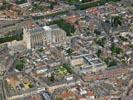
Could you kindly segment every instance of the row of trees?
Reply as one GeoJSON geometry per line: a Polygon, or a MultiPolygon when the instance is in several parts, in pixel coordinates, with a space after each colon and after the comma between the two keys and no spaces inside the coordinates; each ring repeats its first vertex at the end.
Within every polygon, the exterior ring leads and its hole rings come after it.
{"type": "Polygon", "coordinates": [[[84,3],[94,1],[92,0],[83,0],[80,2],[84,3]]]}
{"type": "Polygon", "coordinates": [[[16,0],[16,4],[22,4],[27,2],[27,0],[16,0]]]}
{"type": "MultiPolygon", "coordinates": [[[[5,8],[8,7],[12,5],[10,2],[11,1],[6,0],[2,0],[4,1],[2,3],[4,4],[1,6],[5,8]]],[[[15,0],[15,3],[18,4],[22,4],[27,2],[27,0],[15,0]]]]}
{"type": "Polygon", "coordinates": [[[17,33],[16,35],[8,36],[6,36],[2,38],[0,38],[0,43],[9,42],[15,40],[17,40],[18,41],[23,39],[22,34],[18,35],[17,33]]]}
{"type": "Polygon", "coordinates": [[[121,0],[100,0],[95,2],[90,2],[78,5],[77,6],[78,9],[82,10],[92,7],[96,6],[103,5],[106,3],[111,2],[116,2],[121,0]]]}
{"type": "Polygon", "coordinates": [[[84,3],[94,1],[92,0],[66,0],[67,3],[71,4],[84,3]]]}
{"type": "Polygon", "coordinates": [[[68,11],[64,10],[66,11],[63,11],[59,12],[46,15],[46,17],[54,17],[54,16],[66,14],[68,11]]]}
{"type": "Polygon", "coordinates": [[[70,4],[74,4],[79,3],[80,0],[66,0],[66,2],[68,2],[70,4]]]}
{"type": "Polygon", "coordinates": [[[13,5],[9,3],[4,0],[3,0],[3,4],[0,8],[0,10],[11,9],[9,8],[13,5]]]}
{"type": "Polygon", "coordinates": [[[74,26],[69,23],[68,24],[65,20],[61,19],[60,20],[56,20],[48,24],[56,24],[62,29],[66,32],[67,36],[72,36],[75,31],[76,30],[74,26]]]}

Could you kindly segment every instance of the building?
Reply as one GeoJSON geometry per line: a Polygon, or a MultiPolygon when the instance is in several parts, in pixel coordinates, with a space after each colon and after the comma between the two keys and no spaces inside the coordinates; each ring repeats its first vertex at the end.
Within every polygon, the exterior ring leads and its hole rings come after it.
{"type": "Polygon", "coordinates": [[[121,100],[132,100],[133,96],[128,96],[126,97],[122,97],[121,100]]]}
{"type": "Polygon", "coordinates": [[[26,44],[26,45],[28,49],[33,48],[35,48],[37,46],[42,46],[45,42],[44,43],[45,39],[45,35],[44,37],[45,33],[44,35],[44,29],[40,27],[36,27],[32,29],[30,29],[24,28],[23,31],[23,39],[26,44]]]}
{"type": "Polygon", "coordinates": [[[55,25],[48,26],[44,26],[43,29],[45,30],[46,36],[47,44],[64,44],[66,39],[66,32],[65,31],[61,29],[55,24],[55,25]]]}
{"type": "Polygon", "coordinates": [[[0,75],[3,75],[5,71],[7,71],[10,67],[13,62],[13,60],[10,54],[9,55],[9,50],[6,43],[2,44],[0,44],[0,75]]]}
{"type": "Polygon", "coordinates": [[[0,7],[4,6],[3,5],[3,0],[0,0],[0,7]]]}
{"type": "Polygon", "coordinates": [[[43,99],[46,100],[54,100],[54,99],[51,94],[47,92],[43,92],[42,95],[43,99]]]}
{"type": "Polygon", "coordinates": [[[26,49],[24,44],[23,41],[19,41],[13,40],[15,41],[7,42],[7,45],[9,49],[9,53],[12,55],[16,53],[21,52],[26,49]]]}
{"type": "Polygon", "coordinates": [[[28,28],[24,28],[23,31],[24,35],[23,33],[23,39],[26,44],[26,45],[28,49],[33,48],[40,46],[51,45],[49,46],[54,45],[60,45],[65,43],[66,35],[65,31],[61,29],[56,25],[53,25],[49,26],[40,27],[28,28]]]}
{"type": "MultiPolygon", "coordinates": [[[[21,21],[10,19],[12,20],[6,20],[6,18],[2,19],[4,20],[0,20],[0,37],[4,37],[6,35],[13,35],[17,33],[21,33],[23,29],[23,27],[21,26],[25,25],[25,21],[21,21]]],[[[0,19],[2,17],[1,13],[0,15],[0,19]]],[[[10,14],[9,16],[11,16],[10,14]]],[[[5,14],[5,16],[6,16],[6,15],[5,14]]]]}
{"type": "Polygon", "coordinates": [[[104,71],[106,68],[107,67],[105,63],[95,55],[93,54],[81,54],[83,55],[76,56],[72,56],[70,60],[70,65],[74,67],[75,70],[78,70],[79,73],[84,73],[93,72],[104,71]]]}

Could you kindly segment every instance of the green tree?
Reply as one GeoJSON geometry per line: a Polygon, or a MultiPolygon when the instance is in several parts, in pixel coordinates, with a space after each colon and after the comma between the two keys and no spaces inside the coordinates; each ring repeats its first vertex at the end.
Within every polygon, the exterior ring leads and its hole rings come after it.
{"type": "Polygon", "coordinates": [[[55,77],[53,72],[49,78],[50,81],[53,82],[55,81],[55,77]]]}
{"type": "Polygon", "coordinates": [[[40,52],[43,52],[44,50],[45,49],[41,48],[37,50],[40,52]]]}
{"type": "Polygon", "coordinates": [[[122,23],[122,17],[120,16],[112,16],[111,18],[111,22],[112,26],[117,27],[118,27],[119,24],[121,27],[122,23]]]}
{"type": "Polygon", "coordinates": [[[119,36],[119,38],[123,41],[128,41],[128,39],[122,36],[119,36]]]}
{"type": "Polygon", "coordinates": [[[96,44],[100,45],[100,46],[104,47],[106,40],[106,38],[101,38],[96,40],[96,44]]]}
{"type": "Polygon", "coordinates": [[[107,65],[109,64],[110,60],[110,58],[105,58],[104,61],[107,65]]]}
{"type": "Polygon", "coordinates": [[[112,53],[115,54],[120,54],[122,51],[122,49],[118,47],[115,47],[117,46],[113,43],[110,49],[111,49],[112,53]]]}
{"type": "Polygon", "coordinates": [[[45,9],[40,5],[41,4],[36,3],[34,5],[33,3],[32,10],[33,11],[41,11],[45,9]]]}
{"type": "Polygon", "coordinates": [[[95,28],[94,32],[96,35],[100,35],[101,33],[101,31],[100,31],[96,29],[95,28]]]}
{"type": "Polygon", "coordinates": [[[89,36],[89,35],[93,33],[90,32],[85,33],[89,36]]]}
{"type": "Polygon", "coordinates": [[[27,85],[30,87],[28,88],[32,88],[35,87],[31,84],[27,85]]]}
{"type": "Polygon", "coordinates": [[[99,48],[96,53],[99,58],[102,52],[99,48]]]}
{"type": "Polygon", "coordinates": [[[108,67],[116,66],[117,65],[117,61],[115,60],[113,60],[109,62],[108,67]]]}
{"type": "Polygon", "coordinates": [[[16,65],[16,69],[20,71],[22,71],[23,67],[24,69],[24,64],[22,63],[17,63],[16,65]]]}
{"type": "Polygon", "coordinates": [[[70,48],[65,52],[69,53],[67,54],[70,55],[74,52],[74,50],[70,48]]]}
{"type": "Polygon", "coordinates": [[[16,69],[20,71],[22,71],[24,67],[25,63],[24,59],[19,59],[21,60],[17,60],[16,65],[16,69]]]}
{"type": "Polygon", "coordinates": [[[49,9],[53,9],[54,8],[54,4],[51,3],[49,7],[51,8],[49,9]]]}
{"type": "Polygon", "coordinates": [[[112,67],[117,65],[117,61],[115,59],[107,58],[105,59],[104,60],[104,61],[107,65],[107,67],[112,67]]]}

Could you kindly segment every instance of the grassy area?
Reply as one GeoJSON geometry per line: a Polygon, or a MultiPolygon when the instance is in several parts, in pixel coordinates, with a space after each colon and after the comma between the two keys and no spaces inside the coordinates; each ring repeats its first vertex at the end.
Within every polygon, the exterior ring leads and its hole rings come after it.
{"type": "Polygon", "coordinates": [[[63,66],[66,70],[67,68],[67,71],[71,74],[72,73],[72,69],[71,69],[70,65],[66,64],[63,64],[63,66]]]}
{"type": "Polygon", "coordinates": [[[68,75],[72,73],[72,71],[70,67],[71,66],[66,65],[62,65],[64,66],[61,66],[55,70],[57,73],[63,76],[64,76],[68,75]]]}
{"type": "Polygon", "coordinates": [[[65,68],[62,66],[57,69],[56,70],[57,73],[63,76],[70,74],[69,73],[66,68],[65,68]]]}
{"type": "Polygon", "coordinates": [[[69,65],[65,64],[64,65],[59,67],[55,69],[53,73],[52,72],[50,77],[48,77],[48,79],[49,81],[54,82],[56,80],[63,80],[65,76],[70,75],[72,72],[72,70],[69,65]]]}

